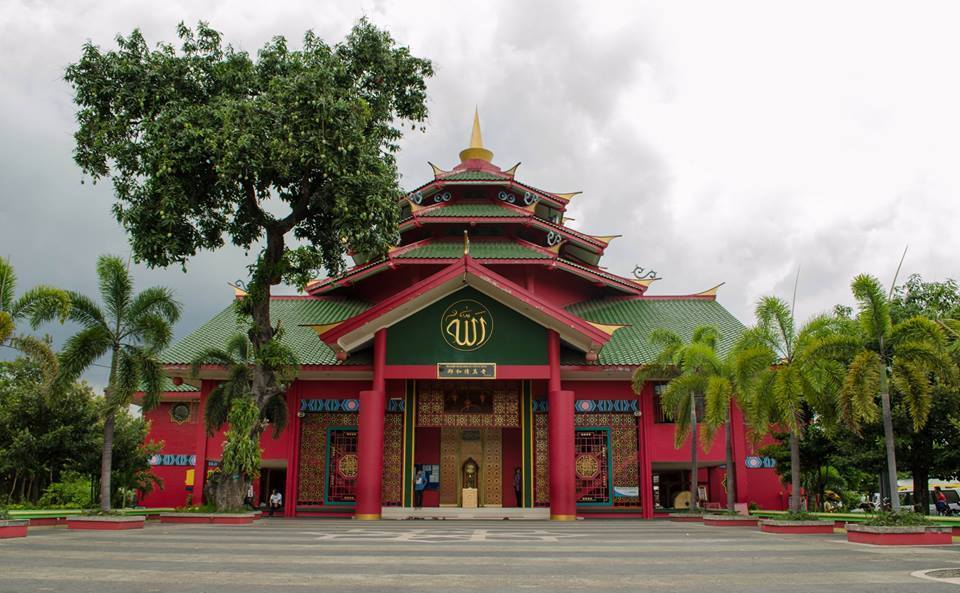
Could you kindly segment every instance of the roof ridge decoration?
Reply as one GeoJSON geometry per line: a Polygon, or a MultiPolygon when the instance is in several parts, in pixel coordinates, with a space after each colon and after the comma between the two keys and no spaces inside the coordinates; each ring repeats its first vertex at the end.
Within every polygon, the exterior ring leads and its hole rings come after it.
{"type": "Polygon", "coordinates": [[[470,160],[481,160],[490,163],[493,157],[493,152],[483,146],[482,136],[479,119],[478,108],[476,108],[469,147],[461,151],[459,156],[463,164],[470,160]]]}

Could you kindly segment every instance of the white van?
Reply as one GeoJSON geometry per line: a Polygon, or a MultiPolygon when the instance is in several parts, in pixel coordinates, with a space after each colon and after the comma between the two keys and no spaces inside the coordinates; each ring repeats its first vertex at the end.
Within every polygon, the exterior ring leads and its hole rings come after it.
{"type": "MultiPolygon", "coordinates": [[[[950,510],[953,515],[960,515],[960,482],[930,479],[928,483],[929,491],[929,513],[932,515],[938,515],[935,505],[935,494],[934,487],[939,486],[946,497],[946,501],[950,510]]],[[[901,480],[898,486],[898,492],[900,497],[901,505],[905,507],[911,508],[915,503],[912,480],[901,480]]]]}

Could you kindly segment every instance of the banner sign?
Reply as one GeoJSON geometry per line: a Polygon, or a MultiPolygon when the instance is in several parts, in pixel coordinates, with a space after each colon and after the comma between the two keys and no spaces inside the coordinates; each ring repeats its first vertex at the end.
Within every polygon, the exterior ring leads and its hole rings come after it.
{"type": "Polygon", "coordinates": [[[152,456],[149,461],[149,464],[153,466],[194,466],[196,461],[196,455],[178,454],[158,454],[152,456]]]}
{"type": "Polygon", "coordinates": [[[747,468],[754,469],[767,468],[767,469],[776,467],[776,459],[769,457],[749,456],[745,458],[745,464],[747,468]]]}
{"type": "Polygon", "coordinates": [[[496,379],[496,363],[437,363],[437,379],[496,379]]]}

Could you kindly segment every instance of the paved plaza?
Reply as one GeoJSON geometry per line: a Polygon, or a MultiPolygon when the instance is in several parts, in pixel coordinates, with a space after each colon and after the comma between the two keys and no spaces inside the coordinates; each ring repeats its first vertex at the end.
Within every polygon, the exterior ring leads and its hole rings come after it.
{"type": "Polygon", "coordinates": [[[930,569],[960,568],[960,545],[943,547],[881,548],[846,543],[845,536],[779,536],[747,528],[718,528],[661,521],[583,521],[568,524],[510,521],[465,522],[455,521],[358,522],[349,520],[265,519],[252,526],[167,525],[151,522],[143,530],[122,532],[75,532],[61,527],[32,529],[27,539],[0,540],[0,592],[108,593],[112,592],[249,593],[316,591],[357,592],[433,591],[478,592],[666,591],[757,592],[957,592],[958,585],[921,579],[910,574],[930,569]]]}

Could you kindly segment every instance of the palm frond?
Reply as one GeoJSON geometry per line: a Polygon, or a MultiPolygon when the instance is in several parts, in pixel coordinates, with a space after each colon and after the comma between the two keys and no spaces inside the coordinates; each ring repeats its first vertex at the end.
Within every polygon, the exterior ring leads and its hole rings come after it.
{"type": "Polygon", "coordinates": [[[136,348],[124,347],[117,352],[116,370],[109,386],[109,405],[115,408],[123,407],[131,401],[133,394],[140,389],[139,365],[137,363],[138,353],[136,348]]]}
{"type": "Polygon", "coordinates": [[[16,275],[13,266],[7,259],[0,257],[0,311],[9,311],[12,306],[16,289],[16,275]]]}
{"type": "Polygon", "coordinates": [[[905,342],[923,342],[941,348],[946,347],[946,338],[942,325],[931,319],[920,316],[915,316],[898,323],[893,327],[891,335],[891,342],[895,345],[905,342]]]}
{"type": "Polygon", "coordinates": [[[710,376],[707,382],[707,386],[704,392],[704,409],[703,436],[705,445],[711,443],[716,430],[727,424],[730,416],[730,410],[734,394],[733,385],[728,378],[721,376],[710,376]]]}
{"type": "Polygon", "coordinates": [[[18,350],[39,364],[44,378],[43,391],[49,394],[50,389],[59,373],[59,365],[57,357],[51,347],[50,342],[29,335],[16,335],[10,338],[10,346],[18,350]]]}
{"type": "Polygon", "coordinates": [[[278,438],[288,423],[288,409],[286,399],[284,394],[275,394],[266,401],[261,414],[262,419],[269,421],[273,428],[273,437],[278,438]]]}
{"type": "Polygon", "coordinates": [[[151,352],[141,350],[137,350],[136,361],[139,368],[140,384],[143,395],[141,405],[145,412],[156,408],[159,404],[163,390],[165,374],[159,361],[155,355],[151,352]]]}
{"type": "Polygon", "coordinates": [[[62,378],[74,379],[84,372],[93,362],[109,352],[113,344],[112,337],[106,327],[100,324],[83,329],[66,340],[60,354],[60,368],[62,378]]]}
{"type": "Polygon", "coordinates": [[[126,263],[118,256],[103,255],[98,258],[97,265],[97,271],[100,294],[104,304],[111,317],[115,320],[123,320],[132,297],[133,283],[126,263]]]}
{"type": "Polygon", "coordinates": [[[227,366],[237,364],[237,360],[229,353],[219,348],[206,348],[191,360],[191,377],[197,378],[203,365],[208,364],[217,364],[227,366]]]}
{"type": "Polygon", "coordinates": [[[29,290],[12,303],[10,309],[11,315],[15,318],[23,317],[27,318],[32,328],[36,329],[45,322],[56,320],[63,322],[68,318],[71,307],[71,302],[68,292],[54,287],[40,285],[29,290]]]}
{"type": "Polygon", "coordinates": [[[889,337],[892,327],[889,303],[879,281],[873,276],[862,274],[855,277],[851,285],[851,289],[859,307],[858,319],[865,333],[873,342],[889,337]]]}
{"type": "Polygon", "coordinates": [[[205,407],[204,412],[206,429],[208,436],[211,436],[226,423],[232,401],[222,383],[209,392],[205,401],[205,407]]]}
{"type": "Polygon", "coordinates": [[[927,421],[932,405],[931,388],[929,376],[924,367],[910,361],[895,357],[893,364],[893,371],[891,382],[896,390],[900,393],[915,431],[922,430],[927,421]]]}
{"type": "Polygon", "coordinates": [[[150,314],[142,314],[128,320],[125,333],[121,336],[122,340],[132,340],[155,350],[161,350],[169,344],[172,338],[172,327],[165,319],[158,315],[150,314]]]}
{"type": "Polygon", "coordinates": [[[96,325],[101,325],[108,327],[104,313],[96,302],[85,295],[70,290],[68,294],[71,306],[70,308],[69,319],[79,324],[84,327],[90,327],[96,325]]]}
{"type": "Polygon", "coordinates": [[[127,310],[127,318],[134,321],[143,316],[156,317],[171,325],[179,320],[181,312],[181,305],[174,297],[173,291],[165,287],[150,287],[140,292],[134,297],[127,310]]]}
{"type": "Polygon", "coordinates": [[[841,389],[838,395],[838,407],[840,416],[853,431],[859,434],[862,420],[871,421],[876,420],[878,413],[875,399],[879,392],[881,379],[881,359],[876,353],[868,350],[862,350],[853,360],[849,366],[841,389]]]}

